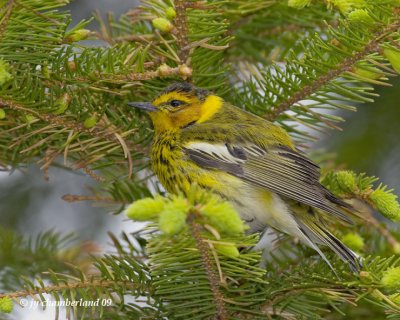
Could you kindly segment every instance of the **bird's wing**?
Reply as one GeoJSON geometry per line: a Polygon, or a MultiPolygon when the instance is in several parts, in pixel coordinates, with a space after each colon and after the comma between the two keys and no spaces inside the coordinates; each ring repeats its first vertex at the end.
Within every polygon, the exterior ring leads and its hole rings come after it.
{"type": "Polygon", "coordinates": [[[254,144],[237,144],[232,143],[220,144],[214,144],[210,142],[191,142],[184,147],[184,151],[188,158],[196,163],[201,167],[221,170],[240,178],[248,182],[267,189],[280,195],[311,206],[321,209],[334,215],[347,222],[352,222],[338,207],[338,205],[345,208],[352,209],[350,205],[337,198],[329,191],[319,183],[320,174],[318,165],[313,162],[300,153],[290,148],[283,146],[277,146],[271,147],[267,150],[254,144]]]}

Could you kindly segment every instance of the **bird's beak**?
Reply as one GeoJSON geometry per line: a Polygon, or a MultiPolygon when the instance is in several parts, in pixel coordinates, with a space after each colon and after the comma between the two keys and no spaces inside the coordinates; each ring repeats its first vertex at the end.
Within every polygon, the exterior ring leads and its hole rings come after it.
{"type": "Polygon", "coordinates": [[[128,105],[132,107],[138,108],[147,111],[157,111],[157,108],[155,106],[148,102],[129,102],[128,105]]]}

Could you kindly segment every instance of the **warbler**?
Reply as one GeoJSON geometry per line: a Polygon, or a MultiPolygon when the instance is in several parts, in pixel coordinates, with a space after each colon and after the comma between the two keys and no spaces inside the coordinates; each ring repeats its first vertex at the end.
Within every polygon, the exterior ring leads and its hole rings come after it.
{"type": "Polygon", "coordinates": [[[326,222],[335,219],[350,223],[350,219],[344,210],[353,210],[350,205],[336,197],[319,182],[320,175],[319,167],[296,148],[287,132],[281,127],[243,110],[225,101],[220,97],[206,90],[198,88],[189,83],[173,83],[151,102],[130,102],[130,106],[145,110],[151,118],[155,132],[151,150],[151,159],[152,169],[168,192],[188,191],[191,185],[195,183],[202,188],[211,190],[230,202],[250,228],[250,232],[262,232],[268,226],[297,238],[318,252],[328,265],[333,269],[331,264],[320,249],[318,245],[326,245],[332,250],[355,271],[360,269],[361,264],[358,256],[334,236],[326,227],[326,222]]]}

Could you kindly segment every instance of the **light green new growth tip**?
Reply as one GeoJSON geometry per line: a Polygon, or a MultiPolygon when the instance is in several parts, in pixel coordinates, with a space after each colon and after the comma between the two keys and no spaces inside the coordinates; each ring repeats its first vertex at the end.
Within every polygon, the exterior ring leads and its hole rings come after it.
{"type": "MultiPolygon", "coordinates": [[[[242,235],[247,228],[239,216],[230,203],[224,201],[217,196],[206,192],[194,192],[188,200],[181,195],[174,196],[171,198],[164,198],[160,196],[153,198],[146,198],[136,201],[129,206],[125,212],[128,218],[138,221],[154,221],[158,220],[160,230],[167,235],[174,235],[183,230],[186,224],[188,215],[192,209],[196,211],[194,217],[197,223],[210,225],[220,232],[227,235],[242,235]]],[[[229,256],[234,256],[237,254],[232,251],[238,249],[229,248],[229,256]]]]}
{"type": "Polygon", "coordinates": [[[186,212],[180,211],[173,208],[169,209],[171,210],[165,210],[160,214],[159,219],[159,224],[160,230],[164,233],[168,235],[174,235],[178,233],[183,230],[186,224],[187,214],[186,212]]]}
{"type": "Polygon", "coordinates": [[[394,267],[396,268],[392,268],[385,270],[381,279],[381,284],[386,288],[390,290],[399,290],[400,288],[400,267],[394,267]]]}
{"type": "Polygon", "coordinates": [[[378,179],[374,177],[369,177],[362,173],[357,175],[351,171],[340,171],[336,172],[330,172],[323,178],[322,182],[331,192],[338,196],[346,196],[357,197],[361,199],[366,200],[384,216],[389,219],[394,220],[400,220],[400,206],[397,200],[397,196],[392,191],[394,190],[386,190],[387,187],[380,184],[376,190],[373,190],[373,183],[377,181],[378,179]]]}
{"type": "Polygon", "coordinates": [[[67,109],[72,99],[71,95],[67,94],[69,93],[65,93],[59,97],[55,102],[55,105],[57,108],[54,112],[55,115],[59,115],[64,113],[67,109]]]}
{"type": "Polygon", "coordinates": [[[311,0],[288,0],[288,6],[291,7],[299,9],[301,9],[311,4],[311,0]]]}
{"type": "Polygon", "coordinates": [[[383,50],[383,54],[386,59],[390,62],[394,70],[398,73],[400,73],[400,51],[390,48],[384,48],[383,50]]]}
{"type": "Polygon", "coordinates": [[[397,196],[391,192],[393,190],[384,190],[387,188],[381,185],[368,196],[370,200],[379,212],[386,217],[392,220],[400,220],[400,206],[397,200],[397,196]]]}
{"type": "Polygon", "coordinates": [[[239,256],[240,255],[239,251],[234,243],[229,244],[227,243],[225,244],[214,244],[214,246],[217,251],[217,252],[230,258],[234,258],[239,256]]]}
{"type": "Polygon", "coordinates": [[[348,18],[350,22],[355,23],[360,23],[368,26],[372,26],[374,25],[374,21],[367,11],[363,9],[357,9],[352,11],[348,14],[348,18]]]}
{"type": "Polygon", "coordinates": [[[173,199],[173,200],[166,204],[159,216],[159,224],[160,230],[164,232],[165,234],[172,235],[176,234],[185,228],[187,216],[190,209],[190,205],[189,205],[187,200],[182,198],[177,197],[173,199]]]}
{"type": "Polygon", "coordinates": [[[174,8],[172,7],[168,7],[165,11],[165,12],[167,19],[171,21],[175,19],[176,15],[176,12],[174,8]]]}
{"type": "Polygon", "coordinates": [[[139,221],[147,221],[154,220],[162,211],[164,209],[165,203],[164,199],[160,197],[155,198],[146,198],[138,200],[131,204],[125,211],[128,218],[139,221]]]}
{"type": "Polygon", "coordinates": [[[390,294],[389,298],[391,301],[398,305],[400,305],[400,293],[396,293],[391,295],[390,294]]]}
{"type": "Polygon", "coordinates": [[[174,27],[172,23],[168,20],[164,18],[156,18],[152,20],[152,23],[155,28],[163,32],[169,33],[174,27]]]}
{"type": "Polygon", "coordinates": [[[8,297],[5,297],[0,299],[0,312],[5,313],[11,313],[13,309],[13,303],[12,299],[8,297]]]}
{"type": "Polygon", "coordinates": [[[346,14],[353,10],[357,8],[361,8],[365,7],[365,1],[363,0],[327,0],[328,6],[329,7],[334,7],[338,9],[342,14],[346,14]]]}
{"type": "Polygon", "coordinates": [[[375,80],[382,78],[384,76],[382,72],[378,68],[372,67],[365,68],[362,64],[359,64],[355,66],[352,71],[357,75],[363,80],[364,78],[368,79],[375,80]]]}
{"type": "Polygon", "coordinates": [[[351,171],[339,171],[337,172],[329,172],[324,178],[322,182],[328,189],[336,195],[340,196],[344,194],[353,194],[357,192],[358,188],[356,175],[351,171]]]}
{"type": "Polygon", "coordinates": [[[0,87],[4,85],[7,82],[12,79],[12,75],[9,72],[9,64],[5,61],[2,59],[0,59],[0,87]]]}
{"type": "Polygon", "coordinates": [[[355,174],[351,171],[338,171],[340,172],[336,172],[336,177],[338,184],[339,187],[343,192],[348,193],[353,193],[357,190],[356,178],[355,174]]]}
{"type": "Polygon", "coordinates": [[[348,233],[341,238],[342,242],[351,249],[358,252],[362,250],[364,246],[364,240],[359,234],[355,233],[348,233]]]}
{"type": "Polygon", "coordinates": [[[84,127],[88,129],[92,128],[93,127],[97,124],[97,120],[96,116],[92,115],[94,116],[91,116],[85,119],[84,123],[84,127]]]}
{"type": "Polygon", "coordinates": [[[240,218],[238,214],[234,209],[230,203],[226,202],[219,202],[214,198],[201,209],[201,214],[206,217],[210,224],[214,227],[219,231],[223,233],[233,235],[242,234],[245,230],[245,226],[243,222],[240,218]]]}
{"type": "Polygon", "coordinates": [[[68,33],[64,40],[65,43],[71,43],[81,41],[87,39],[91,33],[91,31],[87,29],[77,29],[79,30],[75,30],[70,33],[68,33]]]}

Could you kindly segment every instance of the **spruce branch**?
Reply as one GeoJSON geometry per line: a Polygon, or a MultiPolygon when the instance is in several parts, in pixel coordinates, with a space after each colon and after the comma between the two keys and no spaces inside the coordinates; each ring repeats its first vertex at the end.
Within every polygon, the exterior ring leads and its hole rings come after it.
{"type": "MultiPolygon", "coordinates": [[[[153,71],[147,71],[139,73],[133,73],[120,75],[116,74],[110,75],[106,75],[98,74],[99,80],[113,81],[115,80],[122,83],[126,83],[126,81],[141,81],[154,79],[158,78],[178,76],[184,79],[190,77],[192,73],[192,69],[188,68],[185,64],[181,64],[176,67],[170,67],[166,65],[161,65],[157,70],[153,71]]],[[[86,81],[87,79],[78,78],[82,81],[86,81]]]]}
{"type": "MultiPolygon", "coordinates": [[[[8,22],[12,13],[13,8],[14,4],[15,6],[16,0],[9,0],[8,2],[3,9],[5,11],[2,17],[0,15],[0,41],[1,41],[8,22]]],[[[1,14],[1,10],[0,12],[1,14]]]]}
{"type": "Polygon", "coordinates": [[[400,217],[400,205],[397,200],[397,196],[393,195],[392,190],[387,190],[387,187],[380,184],[378,188],[374,188],[373,185],[379,179],[373,176],[369,177],[362,173],[358,175],[351,171],[347,170],[341,171],[327,172],[321,182],[336,195],[343,199],[357,199],[356,205],[358,213],[356,215],[360,220],[379,232],[379,234],[385,238],[392,252],[398,253],[400,249],[400,244],[392,233],[389,227],[378,221],[373,214],[372,208],[377,209],[384,217],[397,221],[400,217]]]}
{"type": "Polygon", "coordinates": [[[93,279],[80,282],[73,282],[50,286],[36,287],[33,289],[22,290],[13,292],[5,293],[0,293],[0,298],[8,297],[14,299],[25,297],[33,297],[37,295],[45,294],[58,293],[65,290],[88,289],[94,289],[98,288],[107,289],[114,289],[119,286],[128,289],[135,290],[139,288],[142,290],[144,289],[141,285],[127,281],[113,280],[93,279]]]}
{"type": "Polygon", "coordinates": [[[62,196],[62,199],[67,202],[71,202],[90,201],[101,202],[116,203],[120,203],[125,204],[122,202],[117,201],[110,197],[103,197],[96,195],[89,195],[91,196],[85,195],[78,195],[70,194],[66,194],[62,196]]]}
{"type": "Polygon", "coordinates": [[[213,294],[215,307],[216,307],[217,311],[215,318],[216,319],[224,320],[229,319],[227,311],[225,306],[224,297],[219,288],[219,282],[217,274],[215,272],[211,254],[209,247],[204,241],[201,235],[201,229],[200,225],[195,222],[195,213],[188,214],[188,221],[191,231],[192,235],[196,242],[196,246],[199,251],[204,269],[207,275],[208,280],[213,294]]]}
{"type": "Polygon", "coordinates": [[[375,52],[379,52],[380,50],[379,44],[386,40],[389,35],[394,32],[400,27],[400,23],[396,22],[375,33],[370,41],[363,47],[363,49],[352,55],[344,59],[341,63],[330,69],[327,73],[320,76],[311,83],[300,88],[284,101],[275,106],[266,116],[267,119],[273,121],[281,114],[287,110],[293,105],[299,101],[304,100],[312,94],[316,92],[330,81],[338,77],[347,71],[350,71],[355,64],[370,54],[375,52]]]}
{"type": "Polygon", "coordinates": [[[188,1],[184,0],[175,0],[176,17],[175,20],[176,35],[179,48],[179,52],[178,55],[180,59],[181,63],[188,64],[189,51],[188,46],[189,42],[188,37],[188,26],[186,10],[187,10],[187,5],[188,1]]]}
{"type": "MultiPolygon", "coordinates": [[[[69,129],[75,132],[85,133],[99,139],[105,140],[120,145],[124,152],[125,158],[127,158],[129,169],[129,176],[131,176],[133,171],[133,162],[131,154],[131,148],[137,151],[137,147],[125,141],[123,138],[134,131],[125,132],[120,134],[116,128],[110,128],[110,126],[90,128],[91,129],[85,128],[84,124],[75,121],[68,118],[52,114],[46,114],[40,113],[34,109],[28,108],[14,101],[4,99],[0,98],[0,106],[5,107],[22,112],[26,114],[31,114],[43,121],[50,123],[49,127],[44,127],[33,133],[28,133],[28,135],[36,134],[41,131],[45,131],[50,128],[57,127],[65,128],[63,130],[69,129]]],[[[45,139],[40,141],[24,150],[20,151],[23,153],[29,151],[46,142],[51,136],[47,136],[45,139]]],[[[47,159],[51,161],[45,161],[44,168],[47,168],[60,153],[61,151],[57,154],[53,154],[52,156],[47,155],[47,159]]],[[[86,167],[88,161],[84,161],[75,166],[78,170],[86,167]]],[[[16,142],[17,144],[21,142],[24,137],[19,136],[16,142]]]]}
{"type": "MultiPolygon", "coordinates": [[[[115,141],[118,139],[114,137],[115,132],[110,132],[109,128],[93,128],[91,129],[85,128],[83,124],[68,120],[67,121],[64,117],[51,114],[42,114],[35,110],[24,106],[14,101],[4,99],[0,98],[0,106],[4,107],[30,114],[42,120],[55,126],[59,126],[67,128],[79,132],[83,132],[90,135],[96,136],[100,136],[106,140],[115,141]]],[[[42,131],[45,129],[39,129],[42,131]]],[[[29,133],[30,135],[33,133],[29,133]]]]}

